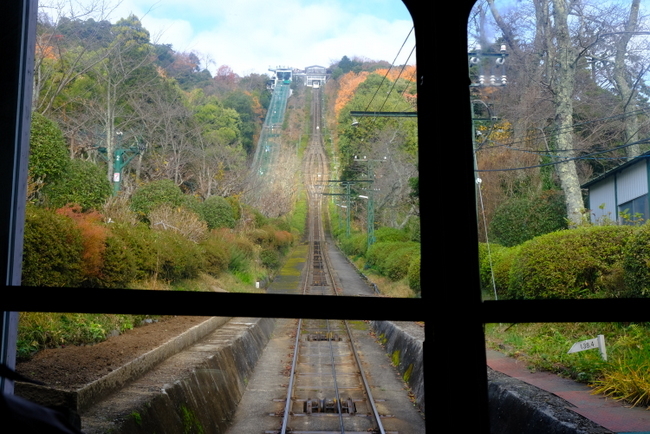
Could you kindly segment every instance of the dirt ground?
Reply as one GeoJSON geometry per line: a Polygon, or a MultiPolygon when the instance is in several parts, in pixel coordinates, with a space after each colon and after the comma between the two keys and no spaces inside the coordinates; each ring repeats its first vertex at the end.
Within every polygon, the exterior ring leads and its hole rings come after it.
{"type": "Polygon", "coordinates": [[[155,323],[137,327],[118,336],[112,337],[101,343],[90,346],[69,346],[61,348],[44,350],[36,354],[32,360],[17,364],[16,371],[29,378],[40,381],[49,386],[69,390],[75,390],[105,375],[172,338],[207,319],[206,317],[180,316],[166,317],[155,323]]]}

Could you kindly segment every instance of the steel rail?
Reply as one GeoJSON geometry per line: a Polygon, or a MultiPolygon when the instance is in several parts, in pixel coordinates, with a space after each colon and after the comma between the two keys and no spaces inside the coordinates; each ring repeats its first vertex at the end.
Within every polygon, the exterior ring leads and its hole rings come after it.
{"type": "Polygon", "coordinates": [[[293,392],[293,385],[297,363],[298,349],[300,335],[300,331],[302,326],[302,319],[299,319],[298,327],[294,344],[294,354],[292,362],[292,366],[290,374],[290,378],[288,388],[287,396],[285,404],[283,419],[280,434],[287,434],[287,428],[290,411],[292,394],[293,392]]]}
{"type": "Polygon", "coordinates": [[[360,359],[357,352],[352,338],[352,334],[348,324],[347,319],[342,322],[344,322],[347,332],[350,337],[350,345],[351,349],[358,366],[361,379],[366,392],[367,398],[370,405],[379,430],[380,434],[386,434],[386,432],[381,421],[381,419],[373,398],[370,387],[363,370],[360,359]]]}
{"type": "Polygon", "coordinates": [[[330,328],[330,321],[329,318],[326,322],[327,326],[328,340],[330,352],[330,358],[332,370],[332,374],[336,400],[339,419],[339,423],[341,434],[345,434],[345,430],[343,422],[342,409],[337,378],[336,375],[336,370],[334,356],[334,351],[331,338],[332,334],[330,328]]]}

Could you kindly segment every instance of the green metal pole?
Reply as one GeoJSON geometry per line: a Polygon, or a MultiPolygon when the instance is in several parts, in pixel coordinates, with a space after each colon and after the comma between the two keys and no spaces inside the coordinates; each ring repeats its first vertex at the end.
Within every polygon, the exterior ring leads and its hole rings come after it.
{"type": "Polygon", "coordinates": [[[346,186],[347,206],[346,228],[346,235],[348,239],[350,236],[350,213],[351,203],[350,198],[351,184],[347,182],[346,186]]]}
{"type": "Polygon", "coordinates": [[[368,218],[367,241],[367,245],[368,249],[373,245],[375,241],[374,228],[374,201],[373,197],[374,193],[371,189],[368,196],[368,218]]]}

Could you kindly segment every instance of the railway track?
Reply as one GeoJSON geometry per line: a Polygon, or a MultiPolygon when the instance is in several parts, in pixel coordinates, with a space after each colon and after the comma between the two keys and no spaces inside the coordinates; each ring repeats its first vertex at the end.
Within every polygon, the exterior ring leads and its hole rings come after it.
{"type": "MultiPolygon", "coordinates": [[[[371,432],[383,434],[389,432],[384,430],[380,415],[376,406],[347,321],[320,319],[300,319],[297,326],[291,370],[280,434],[330,434],[337,433],[358,434],[371,432]]],[[[323,188],[327,181],[327,162],[321,132],[321,100],[320,89],[313,89],[311,139],[305,155],[305,165],[304,170],[309,202],[309,254],[305,276],[302,283],[302,293],[313,295],[339,295],[340,285],[329,259],[327,244],[323,224],[323,188]]]]}

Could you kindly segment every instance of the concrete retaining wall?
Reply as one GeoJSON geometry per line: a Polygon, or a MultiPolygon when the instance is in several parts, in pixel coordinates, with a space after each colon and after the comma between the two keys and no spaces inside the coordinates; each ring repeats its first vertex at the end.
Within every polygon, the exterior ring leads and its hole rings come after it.
{"type": "Polygon", "coordinates": [[[120,392],[119,397],[105,401],[94,407],[86,414],[82,414],[82,429],[89,434],[110,432],[114,434],[134,434],[198,432],[203,433],[224,433],[245,390],[247,381],[271,336],[275,323],[275,319],[239,318],[233,320],[203,340],[185,350],[182,355],[174,356],[153,371],[120,392]]]}
{"type": "Polygon", "coordinates": [[[571,404],[555,395],[501,373],[488,369],[488,389],[489,403],[490,433],[495,434],[612,434],[611,432],[570,410],[571,404]]]}
{"type": "Polygon", "coordinates": [[[393,363],[411,389],[416,399],[416,403],[421,411],[425,413],[424,367],[423,352],[423,340],[417,338],[402,326],[400,324],[387,321],[372,321],[371,326],[375,331],[378,338],[385,347],[387,352],[392,359],[393,363]]]}

